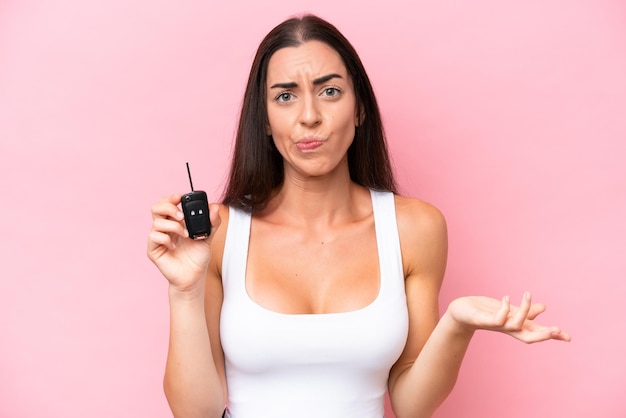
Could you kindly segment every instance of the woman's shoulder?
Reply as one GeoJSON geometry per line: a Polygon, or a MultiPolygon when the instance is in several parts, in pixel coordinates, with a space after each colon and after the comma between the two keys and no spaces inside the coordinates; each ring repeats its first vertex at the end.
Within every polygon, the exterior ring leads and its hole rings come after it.
{"type": "Polygon", "coordinates": [[[437,270],[433,266],[445,265],[447,254],[447,230],[446,221],[441,211],[433,205],[419,199],[395,195],[397,222],[401,248],[404,263],[405,277],[424,271],[437,270]]]}
{"type": "Polygon", "coordinates": [[[428,232],[437,232],[446,226],[445,218],[442,212],[432,204],[416,198],[399,195],[394,195],[398,227],[400,231],[404,230],[428,232]]]}

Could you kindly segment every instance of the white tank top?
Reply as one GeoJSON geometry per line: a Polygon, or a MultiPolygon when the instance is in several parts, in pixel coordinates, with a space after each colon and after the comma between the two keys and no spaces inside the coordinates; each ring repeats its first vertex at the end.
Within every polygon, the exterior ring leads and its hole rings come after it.
{"type": "Polygon", "coordinates": [[[233,418],[382,418],[384,413],[384,399],[390,369],[401,353],[405,345],[408,331],[408,319],[402,264],[393,193],[371,191],[380,270],[380,291],[372,303],[356,311],[324,314],[283,314],[266,309],[252,300],[246,292],[245,280],[251,216],[241,210],[230,208],[228,227],[222,266],[224,297],[221,315],[221,343],[224,351],[228,392],[228,407],[233,418]]]}

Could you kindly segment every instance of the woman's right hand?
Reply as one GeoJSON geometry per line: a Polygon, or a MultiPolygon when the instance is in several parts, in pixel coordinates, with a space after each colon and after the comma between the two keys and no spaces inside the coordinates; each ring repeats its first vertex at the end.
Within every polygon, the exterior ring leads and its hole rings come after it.
{"type": "Polygon", "coordinates": [[[149,235],[147,253],[149,258],[157,267],[169,282],[172,287],[181,292],[194,291],[203,286],[211,255],[210,242],[220,222],[218,204],[209,204],[209,214],[212,226],[209,238],[202,240],[193,240],[188,238],[188,234],[184,221],[184,216],[178,205],[181,201],[181,195],[171,195],[163,198],[152,206],[152,228],[149,235]]]}

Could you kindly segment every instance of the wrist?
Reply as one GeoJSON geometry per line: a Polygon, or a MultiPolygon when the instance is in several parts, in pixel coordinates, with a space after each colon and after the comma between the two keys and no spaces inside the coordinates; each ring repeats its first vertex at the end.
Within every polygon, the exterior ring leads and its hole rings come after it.
{"type": "Polygon", "coordinates": [[[180,301],[191,302],[204,301],[205,294],[203,282],[201,283],[197,283],[196,285],[184,288],[180,288],[171,284],[169,285],[168,292],[169,297],[171,301],[180,301]]]}
{"type": "Polygon", "coordinates": [[[454,300],[448,308],[440,320],[441,326],[445,327],[448,332],[458,337],[471,338],[476,330],[476,328],[467,324],[457,320],[451,311],[451,307],[454,302],[454,300]]]}

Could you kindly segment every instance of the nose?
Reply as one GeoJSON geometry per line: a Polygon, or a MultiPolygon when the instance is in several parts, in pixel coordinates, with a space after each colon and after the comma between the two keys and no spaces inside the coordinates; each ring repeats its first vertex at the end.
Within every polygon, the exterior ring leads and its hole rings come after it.
{"type": "Polygon", "coordinates": [[[307,95],[302,101],[302,105],[300,117],[300,123],[306,126],[315,126],[321,122],[321,117],[320,110],[313,95],[307,95]]]}

